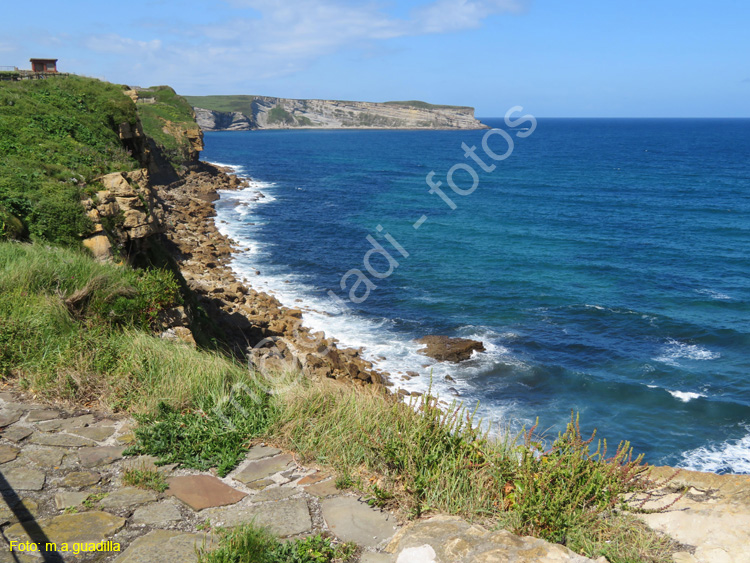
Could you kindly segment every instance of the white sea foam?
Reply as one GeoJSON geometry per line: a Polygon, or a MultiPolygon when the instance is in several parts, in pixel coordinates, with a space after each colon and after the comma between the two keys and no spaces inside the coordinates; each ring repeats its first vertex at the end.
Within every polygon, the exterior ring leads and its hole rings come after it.
{"type": "Polygon", "coordinates": [[[707,295],[709,297],[714,300],[729,301],[733,299],[732,297],[724,293],[717,291],[709,289],[697,289],[696,292],[703,295],[707,295]]]}
{"type": "Polygon", "coordinates": [[[679,360],[685,360],[702,361],[718,359],[721,355],[717,352],[712,351],[695,344],[690,344],[669,338],[660,351],[660,354],[652,360],[673,366],[680,366],[679,360]]]}
{"type": "Polygon", "coordinates": [[[750,474],[750,434],[740,439],[731,440],[718,444],[710,444],[682,453],[682,460],[676,465],[687,469],[706,472],[750,474]]]}
{"type": "Polygon", "coordinates": [[[234,174],[238,175],[242,175],[246,169],[241,165],[236,165],[217,162],[209,162],[208,163],[218,167],[227,168],[232,170],[234,174]]]}
{"type": "Polygon", "coordinates": [[[670,390],[666,389],[669,394],[683,402],[688,402],[694,399],[702,397],[706,397],[707,395],[701,393],[691,392],[686,392],[674,390],[670,390]]]}
{"type": "MultiPolygon", "coordinates": [[[[363,357],[374,364],[377,369],[389,373],[394,386],[409,391],[426,392],[432,383],[432,392],[449,401],[455,392],[470,401],[475,391],[471,380],[498,365],[524,366],[500,343],[517,336],[509,334],[503,336],[487,327],[465,326],[456,330],[458,336],[483,341],[485,352],[475,352],[470,359],[458,365],[446,362],[438,362],[418,352],[423,346],[415,342],[410,335],[395,330],[393,319],[376,319],[340,311],[335,302],[327,296],[327,288],[314,287],[309,276],[291,272],[286,267],[274,266],[267,260],[271,254],[270,248],[257,240],[254,234],[263,221],[257,214],[257,206],[274,200],[270,192],[282,188],[270,183],[254,181],[245,189],[238,191],[220,191],[221,203],[217,207],[216,225],[220,232],[236,241],[242,250],[234,255],[230,266],[256,290],[273,294],[284,306],[302,309],[304,324],[314,332],[323,331],[327,337],[336,339],[343,347],[362,348],[363,357]],[[407,372],[417,372],[418,377],[406,378],[407,372]],[[257,198],[259,188],[266,194],[265,198],[257,198]],[[446,376],[451,376],[454,381],[446,380],[446,376]]],[[[496,423],[503,419],[512,405],[493,405],[492,412],[480,408],[479,416],[496,423]]]]}

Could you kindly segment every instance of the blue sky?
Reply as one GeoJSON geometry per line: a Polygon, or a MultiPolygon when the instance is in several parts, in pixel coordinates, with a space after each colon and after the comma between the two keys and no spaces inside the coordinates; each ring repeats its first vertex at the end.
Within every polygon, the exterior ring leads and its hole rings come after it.
{"type": "Polygon", "coordinates": [[[420,1],[262,0],[132,0],[114,3],[89,0],[4,2],[0,9],[0,66],[29,67],[29,57],[59,57],[59,69],[132,85],[170,84],[181,94],[260,94],[287,97],[380,101],[406,99],[474,106],[478,116],[501,116],[510,106],[519,105],[538,116],[711,117],[750,117],[750,3],[745,0],[556,1],[548,0],[424,0],[420,1]]]}

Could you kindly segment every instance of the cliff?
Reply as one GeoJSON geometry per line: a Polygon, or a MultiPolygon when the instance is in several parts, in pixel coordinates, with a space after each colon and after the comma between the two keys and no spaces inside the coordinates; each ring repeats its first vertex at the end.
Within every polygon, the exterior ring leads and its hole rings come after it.
{"type": "Polygon", "coordinates": [[[470,107],[434,105],[418,101],[388,102],[382,103],[347,101],[291,99],[261,96],[186,96],[187,101],[194,106],[198,123],[203,131],[300,128],[437,129],[481,129],[486,127],[474,117],[474,109],[470,107]]]}

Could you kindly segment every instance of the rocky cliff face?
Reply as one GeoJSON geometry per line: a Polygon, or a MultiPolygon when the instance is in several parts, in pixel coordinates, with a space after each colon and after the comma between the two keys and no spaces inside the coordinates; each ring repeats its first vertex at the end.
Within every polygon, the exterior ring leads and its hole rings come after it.
{"type": "Polygon", "coordinates": [[[194,108],[196,116],[196,121],[203,131],[235,131],[248,130],[256,128],[251,119],[239,112],[221,112],[200,108],[194,108]]]}
{"type": "Polygon", "coordinates": [[[219,112],[198,107],[194,108],[201,128],[205,131],[302,128],[372,128],[395,129],[481,129],[486,127],[474,117],[474,109],[469,107],[447,106],[434,106],[419,102],[389,102],[385,103],[292,99],[258,96],[252,100],[252,117],[239,112],[219,112]]]}

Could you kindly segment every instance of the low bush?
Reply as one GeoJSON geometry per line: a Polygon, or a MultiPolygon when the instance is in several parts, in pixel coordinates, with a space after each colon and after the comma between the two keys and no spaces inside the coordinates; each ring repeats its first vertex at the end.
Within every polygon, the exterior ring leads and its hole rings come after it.
{"type": "Polygon", "coordinates": [[[345,563],[353,560],[358,548],[352,543],[340,544],[320,535],[283,542],[264,529],[248,524],[229,531],[222,531],[217,549],[203,548],[199,554],[199,563],[345,563]]]}

